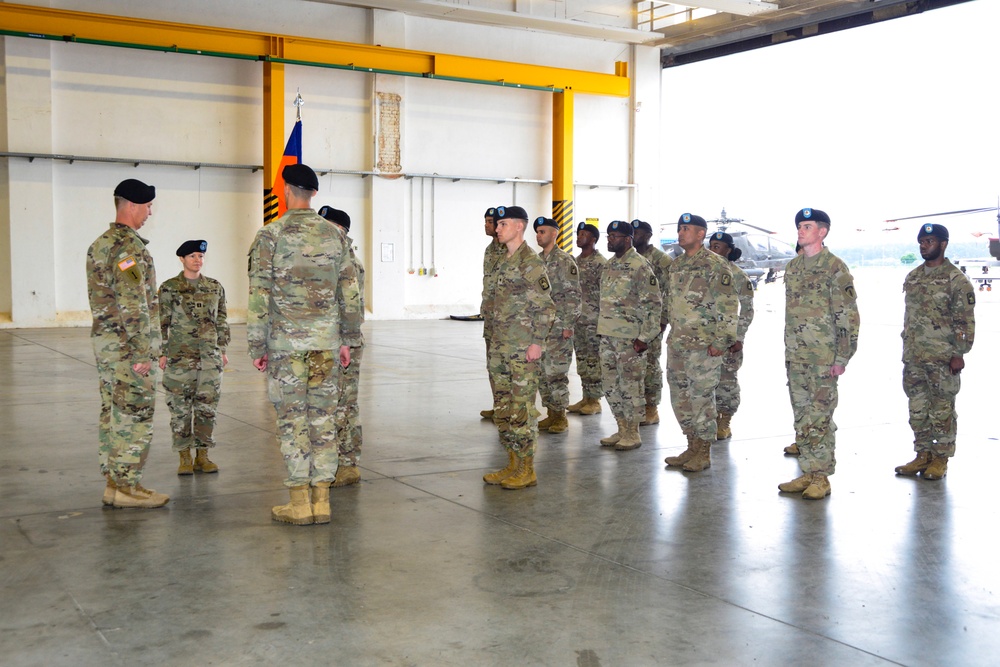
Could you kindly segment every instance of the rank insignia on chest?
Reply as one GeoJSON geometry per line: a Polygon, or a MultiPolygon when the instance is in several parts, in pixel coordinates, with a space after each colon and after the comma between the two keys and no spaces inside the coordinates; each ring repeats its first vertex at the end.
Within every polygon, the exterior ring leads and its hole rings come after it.
{"type": "Polygon", "coordinates": [[[724,274],[723,273],[721,280],[721,284],[724,286],[728,286],[731,284],[732,280],[730,275],[724,274]]]}
{"type": "Polygon", "coordinates": [[[204,303],[202,302],[195,302],[193,306],[197,309],[204,309],[204,303]]]}
{"type": "Polygon", "coordinates": [[[542,290],[547,291],[551,288],[547,277],[543,276],[537,281],[542,290]]]}

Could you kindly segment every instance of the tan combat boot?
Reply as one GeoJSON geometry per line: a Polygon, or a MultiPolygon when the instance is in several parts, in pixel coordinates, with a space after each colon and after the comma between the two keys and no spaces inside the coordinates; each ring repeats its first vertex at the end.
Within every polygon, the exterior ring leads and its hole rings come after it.
{"type": "Polygon", "coordinates": [[[290,500],[289,504],[272,507],[272,520],[297,525],[310,525],[314,523],[310,494],[310,485],[304,485],[289,488],[290,500]]]}
{"type": "Polygon", "coordinates": [[[484,475],[483,480],[486,484],[499,485],[505,479],[513,475],[517,472],[519,463],[516,453],[512,450],[507,450],[509,459],[507,467],[497,471],[484,475]]]}
{"type": "Polygon", "coordinates": [[[827,475],[820,473],[813,473],[811,483],[802,493],[803,498],[815,500],[822,499],[831,494],[831,486],[827,475]]]}
{"type": "Polygon", "coordinates": [[[615,433],[600,440],[600,444],[603,446],[613,446],[617,444],[621,438],[624,427],[624,421],[620,418],[616,417],[616,421],[618,425],[618,429],[615,433]]]}
{"type": "Polygon", "coordinates": [[[550,414],[552,421],[547,429],[549,433],[557,434],[566,432],[569,425],[566,415],[566,411],[552,411],[550,414]]]}
{"type": "Polygon", "coordinates": [[[152,491],[144,488],[137,483],[135,486],[121,485],[117,486],[113,502],[113,506],[117,508],[155,508],[164,506],[169,500],[169,496],[152,491]]]}
{"type": "Polygon", "coordinates": [[[502,488],[506,489],[515,490],[537,485],[537,479],[533,467],[533,456],[527,456],[519,459],[518,471],[513,475],[504,479],[501,483],[502,488]]]}
{"type": "Polygon", "coordinates": [[[114,501],[117,486],[110,476],[111,475],[106,475],[106,486],[103,494],[102,503],[106,506],[112,506],[114,501]]]}
{"type": "Polygon", "coordinates": [[[792,444],[783,448],[784,454],[792,456],[799,456],[800,454],[799,447],[798,449],[797,443],[792,443],[792,444]]]}
{"type": "Polygon", "coordinates": [[[948,464],[948,457],[940,456],[934,456],[931,461],[928,467],[923,471],[922,476],[924,480],[939,480],[946,476],[948,464]]]}
{"type": "Polygon", "coordinates": [[[615,445],[615,449],[619,451],[626,451],[639,448],[642,444],[641,438],[637,422],[623,422],[624,429],[621,433],[621,437],[615,445]]]}
{"type": "Polygon", "coordinates": [[[640,426],[644,426],[658,424],[660,420],[657,407],[656,405],[647,405],[645,407],[645,414],[643,419],[639,423],[640,426]]]}
{"type": "Polygon", "coordinates": [[[348,486],[360,483],[360,472],[357,466],[339,465],[332,487],[339,487],[348,486]]]}
{"type": "Polygon", "coordinates": [[[568,406],[566,412],[575,414],[580,413],[581,409],[585,404],[588,399],[584,398],[579,401],[568,406]]]}
{"type": "Polygon", "coordinates": [[[330,523],[331,518],[330,495],[330,482],[320,482],[311,488],[311,510],[314,524],[323,524],[330,523]]]}
{"type": "Polygon", "coordinates": [[[194,471],[192,458],[190,453],[190,449],[184,449],[179,452],[179,457],[180,461],[177,473],[179,475],[192,475],[194,471]]]}
{"type": "Polygon", "coordinates": [[[589,398],[585,400],[584,404],[579,411],[581,415],[589,415],[600,414],[602,410],[600,398],[589,398]]]}
{"type": "Polygon", "coordinates": [[[711,466],[710,453],[711,442],[707,440],[695,439],[694,444],[694,455],[691,457],[682,465],[682,469],[689,472],[700,472],[711,466]]]}
{"type": "Polygon", "coordinates": [[[915,476],[919,473],[923,472],[928,468],[931,463],[932,457],[929,451],[922,451],[917,453],[915,458],[906,464],[895,467],[895,472],[897,475],[910,476],[915,476]]]}
{"type": "Polygon", "coordinates": [[[543,419],[538,421],[538,427],[539,431],[544,431],[548,429],[553,423],[556,411],[549,408],[547,408],[547,416],[543,419]]]}
{"type": "Polygon", "coordinates": [[[800,493],[806,490],[812,482],[812,473],[806,473],[788,482],[782,483],[778,485],[779,491],[783,493],[800,493]]]}
{"type": "Polygon", "coordinates": [[[694,456],[695,451],[694,446],[694,441],[692,436],[686,435],[688,444],[687,449],[678,456],[667,457],[663,460],[670,466],[681,466],[694,456]]]}
{"type": "Polygon", "coordinates": [[[730,426],[732,417],[732,414],[719,413],[717,419],[717,429],[716,440],[722,440],[731,438],[732,434],[730,426]]]}
{"type": "Polygon", "coordinates": [[[197,448],[194,463],[194,470],[206,473],[216,473],[219,469],[217,465],[208,458],[207,449],[205,448],[197,448]]]}
{"type": "Polygon", "coordinates": [[[481,418],[484,419],[492,420],[494,416],[494,412],[493,408],[488,410],[484,410],[480,411],[481,418]]]}

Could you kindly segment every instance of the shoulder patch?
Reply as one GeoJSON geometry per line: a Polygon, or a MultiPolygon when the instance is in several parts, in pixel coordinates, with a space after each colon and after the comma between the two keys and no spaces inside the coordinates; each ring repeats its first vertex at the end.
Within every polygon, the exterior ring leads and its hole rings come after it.
{"type": "Polygon", "coordinates": [[[550,284],[546,276],[543,276],[538,279],[538,284],[544,292],[550,290],[550,284]]]}
{"type": "Polygon", "coordinates": [[[732,283],[731,275],[724,272],[721,278],[721,284],[724,286],[728,286],[732,283]]]}
{"type": "Polygon", "coordinates": [[[753,291],[753,284],[748,278],[746,288],[749,291],[753,291]]]}
{"type": "Polygon", "coordinates": [[[142,274],[135,259],[131,254],[117,263],[118,268],[130,282],[137,284],[142,281],[142,274]]]}
{"type": "Polygon", "coordinates": [[[971,291],[967,293],[967,301],[969,305],[975,305],[976,301],[975,293],[971,291]]]}
{"type": "Polygon", "coordinates": [[[570,274],[573,275],[577,275],[578,273],[578,269],[577,267],[574,263],[571,267],[570,274]]]}
{"type": "Polygon", "coordinates": [[[651,275],[649,281],[649,285],[652,286],[657,286],[657,281],[655,275],[651,275]]]}
{"type": "Polygon", "coordinates": [[[847,295],[852,299],[856,299],[856,293],[853,285],[847,285],[844,289],[847,295]]]}

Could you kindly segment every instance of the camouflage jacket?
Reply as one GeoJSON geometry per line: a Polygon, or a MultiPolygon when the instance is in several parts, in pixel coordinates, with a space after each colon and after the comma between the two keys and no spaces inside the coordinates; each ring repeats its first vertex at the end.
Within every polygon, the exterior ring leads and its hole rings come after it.
{"type": "Polygon", "coordinates": [[[522,243],[511,257],[505,256],[498,266],[496,273],[493,338],[494,344],[525,351],[530,344],[539,344],[544,348],[545,340],[549,335],[556,310],[550,294],[551,290],[544,264],[537,254],[526,243],[522,243]]]}
{"type": "Polygon", "coordinates": [[[860,321],[853,278],[846,264],[825,247],[814,258],[802,254],[792,259],[786,266],[785,283],[786,296],[784,337],[786,362],[822,365],[846,365],[857,350],[860,321]]]}
{"type": "Polygon", "coordinates": [[[495,286],[496,282],[496,273],[507,252],[506,246],[493,239],[485,249],[483,265],[483,286],[480,313],[484,321],[484,333],[489,333],[489,329],[492,327],[495,286]]]}
{"type": "Polygon", "coordinates": [[[684,348],[706,348],[710,345],[718,350],[725,350],[736,341],[738,305],[730,262],[702,246],[693,255],[683,254],[674,260],[668,270],[669,285],[668,316],[670,327],[668,342],[684,348]]]}
{"type": "Polygon", "coordinates": [[[645,252],[638,253],[647,260],[652,267],[660,287],[663,306],[660,321],[661,330],[665,328],[669,323],[668,317],[669,285],[667,273],[672,262],[672,258],[660,249],[650,245],[645,252]]]}
{"type": "Polygon", "coordinates": [[[737,323],[736,336],[736,341],[743,342],[749,327],[754,317],[754,286],[745,272],[734,263],[729,263],[733,276],[734,286],[739,305],[739,315],[737,323]]]}
{"type": "Polygon", "coordinates": [[[547,274],[550,284],[550,295],[556,307],[556,312],[551,334],[561,336],[561,330],[573,330],[580,315],[581,303],[581,293],[578,267],[572,256],[558,247],[554,247],[547,256],[543,253],[539,253],[545,265],[547,274]]]}
{"type": "Polygon", "coordinates": [[[125,357],[137,360],[152,360],[160,356],[160,326],[155,271],[152,258],[145,247],[149,243],[126,225],[111,223],[110,228],[94,241],[88,249],[86,263],[88,294],[93,319],[91,337],[110,335],[117,336],[125,357]]]}
{"type": "Polygon", "coordinates": [[[662,304],[659,285],[650,264],[631,247],[620,258],[613,256],[608,260],[601,275],[600,308],[597,331],[598,335],[650,342],[660,334],[660,323],[662,304]]]}
{"type": "Polygon", "coordinates": [[[230,341],[230,337],[224,288],[218,281],[203,275],[195,281],[187,280],[182,272],[163,283],[159,288],[160,324],[163,346],[162,355],[172,358],[196,358],[218,354],[224,354],[230,341]]]}
{"type": "Polygon", "coordinates": [[[588,257],[578,256],[576,262],[578,267],[581,292],[581,308],[579,322],[581,326],[596,327],[600,311],[600,288],[602,272],[607,262],[606,258],[596,251],[588,257]]]}
{"type": "MultiPolygon", "coordinates": [[[[347,235],[347,242],[350,258],[356,272],[358,281],[359,302],[360,314],[359,312],[360,323],[364,323],[365,319],[365,269],[354,249],[352,239],[347,235]]],[[[354,347],[364,346],[364,338],[359,328],[358,339],[359,345],[354,347]]]]}
{"type": "Polygon", "coordinates": [[[311,209],[291,209],[274,222],[259,229],[250,250],[248,263],[249,285],[247,332],[250,357],[257,359],[270,351],[336,350],[342,345],[360,347],[361,304],[358,278],[348,250],[349,241],[341,228],[319,216],[311,209]]]}
{"type": "Polygon", "coordinates": [[[903,361],[920,363],[933,362],[947,363],[954,355],[960,357],[969,352],[973,346],[975,333],[975,293],[972,284],[962,271],[945,258],[942,265],[931,268],[921,265],[912,270],[904,280],[905,304],[904,326],[901,334],[903,339],[903,361]]]}

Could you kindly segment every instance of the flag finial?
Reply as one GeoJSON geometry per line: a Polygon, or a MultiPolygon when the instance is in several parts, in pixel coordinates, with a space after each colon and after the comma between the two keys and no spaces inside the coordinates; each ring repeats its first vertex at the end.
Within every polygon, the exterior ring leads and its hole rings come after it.
{"type": "Polygon", "coordinates": [[[296,108],[296,120],[301,122],[301,108],[305,103],[297,87],[297,93],[295,98],[293,104],[296,108]]]}

